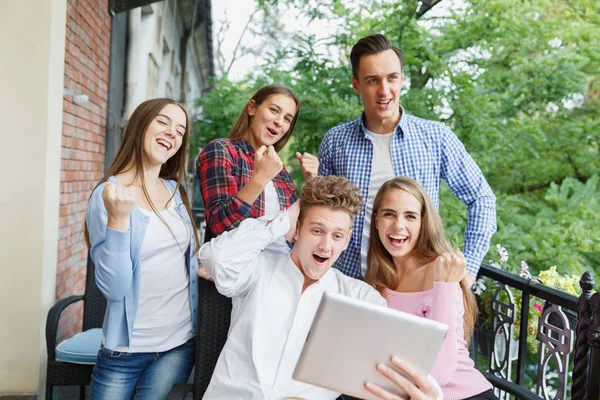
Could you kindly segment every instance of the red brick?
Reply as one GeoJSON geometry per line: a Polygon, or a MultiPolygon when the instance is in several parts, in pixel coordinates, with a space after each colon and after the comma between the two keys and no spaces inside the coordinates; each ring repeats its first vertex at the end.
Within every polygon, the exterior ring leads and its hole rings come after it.
{"type": "MultiPolygon", "coordinates": [[[[61,164],[61,193],[59,209],[59,227],[57,285],[57,297],[62,298],[74,294],[80,294],[84,292],[87,251],[82,232],[89,195],[99,179],[103,176],[105,147],[107,98],[109,73],[111,17],[108,12],[108,2],[101,0],[99,5],[97,0],[67,0],[67,21],[65,35],[65,44],[64,87],[74,90],[89,97],[89,101],[82,104],[73,103],[72,97],[66,96],[63,101],[63,120],[61,164]]],[[[59,325],[59,332],[66,338],[80,330],[82,306],[78,305],[67,308],[59,325]]]]}

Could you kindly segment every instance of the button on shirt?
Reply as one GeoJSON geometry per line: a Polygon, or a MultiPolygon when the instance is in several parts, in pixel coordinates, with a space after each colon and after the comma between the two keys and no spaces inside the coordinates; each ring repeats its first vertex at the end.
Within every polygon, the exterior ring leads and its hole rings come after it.
{"type": "MultiPolygon", "coordinates": [[[[467,152],[464,146],[452,131],[442,123],[427,120],[408,115],[401,107],[401,117],[396,127],[390,147],[395,176],[404,176],[413,178],[422,185],[437,209],[439,205],[440,179],[445,179],[452,193],[467,206],[468,218],[465,233],[464,253],[467,263],[467,271],[476,275],[482,260],[488,250],[491,238],[496,230],[496,198],[477,164],[467,152]]],[[[363,117],[335,127],[328,131],[321,143],[318,154],[320,176],[337,175],[343,176],[361,189],[361,194],[366,201],[370,195],[371,166],[373,161],[373,145],[364,132],[364,113],[363,117]]],[[[342,254],[334,266],[349,276],[361,277],[361,234],[354,234],[351,238],[348,248],[342,254]]],[[[363,207],[354,222],[353,233],[363,232],[365,211],[363,207]]]]}
{"type": "Polygon", "coordinates": [[[336,399],[339,393],[293,380],[292,375],[323,293],[329,290],[380,305],[386,305],[385,299],[375,290],[364,282],[348,277],[335,269],[328,270],[321,279],[302,292],[304,277],[288,254],[275,253],[264,249],[271,243],[288,232],[290,226],[288,212],[279,213],[269,224],[266,218],[244,220],[237,229],[224,233],[201,248],[199,257],[220,293],[232,298],[233,308],[228,339],[220,356],[204,399],[281,399],[288,396],[309,399],[336,399]]]}

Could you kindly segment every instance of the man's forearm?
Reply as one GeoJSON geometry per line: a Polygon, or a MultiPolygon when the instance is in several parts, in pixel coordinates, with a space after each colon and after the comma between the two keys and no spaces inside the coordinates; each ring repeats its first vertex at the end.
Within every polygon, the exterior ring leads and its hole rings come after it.
{"type": "Polygon", "coordinates": [[[479,269],[483,260],[489,249],[491,239],[496,230],[496,218],[495,197],[492,193],[491,196],[484,196],[477,199],[477,201],[468,207],[468,216],[467,225],[465,233],[465,242],[464,251],[467,262],[467,270],[470,274],[477,275],[479,269]]]}
{"type": "Polygon", "coordinates": [[[279,237],[284,235],[289,229],[289,219],[286,213],[280,213],[273,222],[268,224],[265,219],[246,219],[235,229],[225,232],[202,246],[198,256],[200,262],[206,269],[209,275],[215,282],[220,293],[231,297],[245,290],[253,279],[259,261],[259,257],[264,248],[279,237]]]}

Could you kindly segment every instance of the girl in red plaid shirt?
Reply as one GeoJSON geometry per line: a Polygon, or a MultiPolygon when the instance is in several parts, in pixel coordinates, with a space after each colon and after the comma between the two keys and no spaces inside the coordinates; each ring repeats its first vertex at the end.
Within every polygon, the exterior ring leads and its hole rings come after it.
{"type": "MultiPolygon", "coordinates": [[[[254,218],[271,215],[286,209],[297,200],[294,184],[278,154],[290,138],[297,120],[300,104],[295,94],[285,86],[274,84],[261,87],[247,103],[232,130],[226,139],[216,139],[206,146],[199,155],[197,162],[197,174],[206,212],[206,227],[205,241],[237,226],[246,218],[254,218]]],[[[296,156],[299,161],[302,174],[307,181],[317,175],[318,167],[318,160],[313,154],[297,152],[296,156]]],[[[289,251],[285,243],[281,243],[276,246],[282,251],[289,251]]]]}

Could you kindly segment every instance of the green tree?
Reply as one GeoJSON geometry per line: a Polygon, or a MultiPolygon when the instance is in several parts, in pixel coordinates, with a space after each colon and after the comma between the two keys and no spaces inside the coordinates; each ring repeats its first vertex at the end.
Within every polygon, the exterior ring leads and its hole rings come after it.
{"type": "MultiPolygon", "coordinates": [[[[333,37],[318,39],[310,33],[298,33],[284,46],[266,48],[264,69],[239,82],[231,82],[225,77],[218,79],[212,92],[202,99],[204,121],[196,123],[200,134],[194,145],[199,146],[214,138],[226,135],[251,93],[264,83],[276,81],[287,85],[297,93],[302,103],[297,129],[285,154],[292,155],[295,150],[316,152],[322,137],[333,126],[358,117],[361,111],[360,98],[352,91],[348,56],[352,45],[361,37],[374,32],[384,33],[404,51],[404,70],[406,81],[400,102],[407,112],[421,117],[442,121],[451,127],[480,166],[498,197],[498,232],[492,242],[508,247],[514,258],[527,260],[534,271],[556,264],[562,272],[580,272],[593,266],[600,271],[600,233],[594,222],[599,218],[600,131],[600,3],[587,0],[472,0],[468,2],[437,1],[430,8],[415,0],[373,0],[359,4],[340,0],[260,0],[258,4],[265,15],[278,15],[287,7],[298,8],[306,18],[343,22],[333,37]]],[[[443,187],[440,210],[452,239],[460,245],[466,221],[466,208],[443,187]]],[[[286,162],[300,186],[301,180],[293,160],[286,162]]]]}

